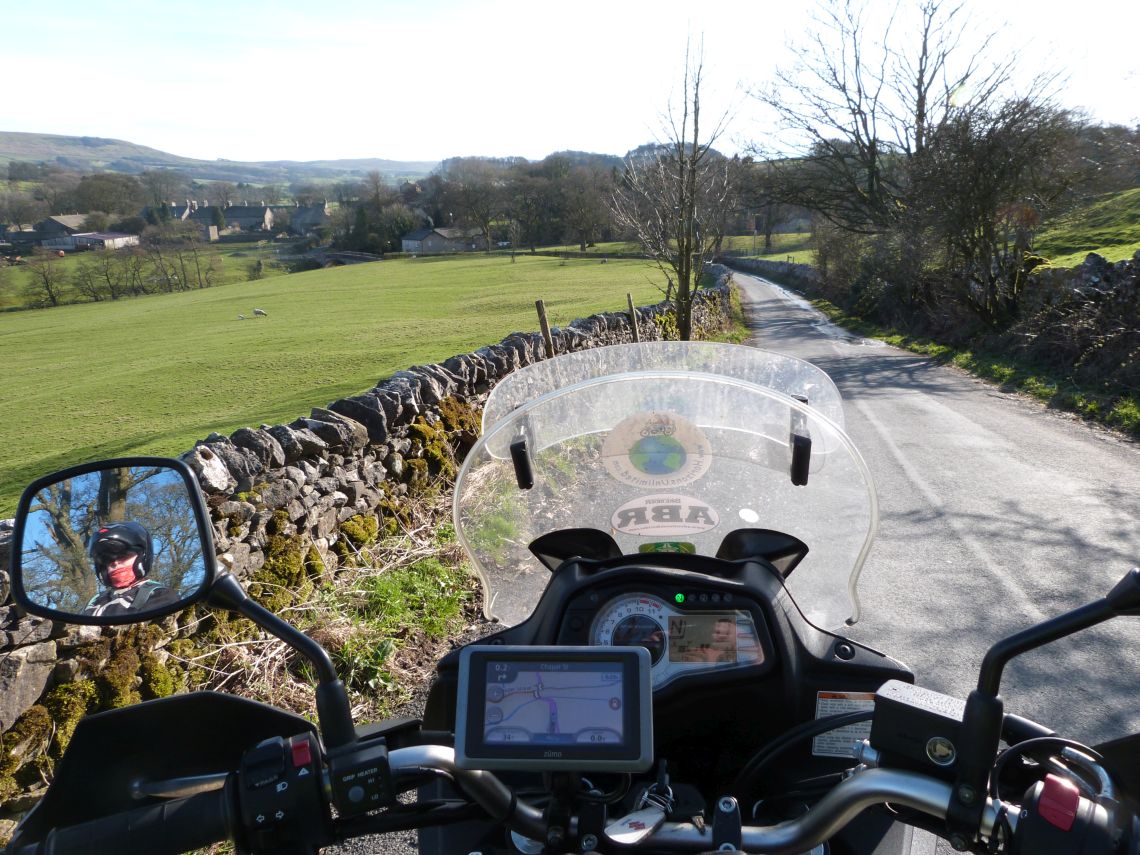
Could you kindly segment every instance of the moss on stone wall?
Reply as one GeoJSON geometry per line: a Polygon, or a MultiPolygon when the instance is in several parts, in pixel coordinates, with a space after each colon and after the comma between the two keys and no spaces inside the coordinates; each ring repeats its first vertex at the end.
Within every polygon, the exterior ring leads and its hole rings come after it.
{"type": "Polygon", "coordinates": [[[163,664],[153,652],[143,654],[140,658],[141,693],[145,700],[167,697],[172,694],[180,687],[180,674],[163,664]]]}
{"type": "Polygon", "coordinates": [[[0,802],[43,780],[50,774],[51,762],[47,754],[55,727],[50,712],[42,705],[36,704],[23,713],[6,732],[0,734],[0,802]]]}
{"type": "Polygon", "coordinates": [[[426,460],[420,459],[412,459],[407,461],[408,481],[409,488],[414,495],[423,495],[429,492],[432,486],[429,474],[429,466],[426,460]]]}
{"type": "Polygon", "coordinates": [[[251,596],[267,609],[276,613],[293,604],[307,601],[313,590],[312,580],[305,571],[305,551],[301,536],[295,534],[290,536],[271,534],[266,545],[264,564],[253,575],[248,591],[251,596]]]}
{"type": "Polygon", "coordinates": [[[441,400],[438,406],[439,411],[444,428],[451,433],[469,433],[477,437],[481,430],[481,413],[479,409],[466,402],[452,396],[441,400]]]}
{"type": "Polygon", "coordinates": [[[304,565],[305,571],[314,584],[324,584],[329,581],[326,577],[328,569],[320,552],[315,545],[310,544],[304,556],[304,565]]]}
{"type": "Polygon", "coordinates": [[[333,546],[334,551],[343,563],[349,566],[355,566],[358,553],[362,550],[375,543],[379,535],[381,526],[380,521],[377,517],[371,514],[358,514],[341,523],[338,529],[341,536],[333,546]]]}
{"type": "Polygon", "coordinates": [[[98,691],[99,705],[102,710],[122,707],[141,701],[141,696],[137,687],[138,672],[141,663],[139,653],[129,645],[120,644],[112,646],[112,651],[105,667],[96,674],[94,679],[98,691]]]}
{"type": "Polygon", "coordinates": [[[433,475],[453,481],[457,473],[454,455],[448,438],[448,434],[442,421],[430,422],[421,415],[409,427],[409,437],[412,441],[412,447],[417,457],[422,457],[427,463],[428,471],[433,475]]]}
{"type": "Polygon", "coordinates": [[[356,548],[362,549],[375,543],[379,532],[379,522],[375,516],[359,514],[348,519],[340,525],[339,530],[356,548]]]}
{"type": "Polygon", "coordinates": [[[68,744],[80,719],[95,708],[99,690],[91,679],[81,679],[58,685],[48,693],[44,700],[44,705],[55,723],[55,733],[51,748],[51,755],[57,758],[61,756],[68,744]]]}

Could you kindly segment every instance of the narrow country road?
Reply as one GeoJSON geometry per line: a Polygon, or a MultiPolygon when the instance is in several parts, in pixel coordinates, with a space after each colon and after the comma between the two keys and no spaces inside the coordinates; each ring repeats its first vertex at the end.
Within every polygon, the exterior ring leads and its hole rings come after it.
{"type": "MultiPolygon", "coordinates": [[[[963,698],[974,686],[981,659],[991,642],[1103,595],[1131,567],[1140,563],[1140,446],[915,354],[853,336],[833,325],[802,299],[760,278],[737,273],[752,333],[750,344],[803,357],[827,370],[844,396],[847,429],[874,474],[880,505],[880,531],[860,581],[864,618],[848,634],[908,663],[924,686],[963,698]]],[[[1008,710],[1038,720],[1073,738],[1096,742],[1140,730],[1140,618],[1121,618],[1017,659],[1007,668],[1001,689],[1008,710]]]]}

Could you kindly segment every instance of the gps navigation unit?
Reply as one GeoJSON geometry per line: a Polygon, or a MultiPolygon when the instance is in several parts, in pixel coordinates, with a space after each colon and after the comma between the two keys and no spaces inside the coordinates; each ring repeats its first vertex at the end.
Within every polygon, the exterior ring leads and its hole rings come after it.
{"type": "Polygon", "coordinates": [[[652,764],[652,702],[649,653],[644,647],[486,646],[465,647],[460,656],[456,734],[456,765],[463,769],[568,770],[629,772],[646,771],[652,764]]]}

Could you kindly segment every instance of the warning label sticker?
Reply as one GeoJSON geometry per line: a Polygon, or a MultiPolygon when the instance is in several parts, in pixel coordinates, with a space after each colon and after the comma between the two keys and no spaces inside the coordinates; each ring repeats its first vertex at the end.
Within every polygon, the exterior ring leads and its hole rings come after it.
{"type": "MultiPolygon", "coordinates": [[[[853,758],[853,746],[870,736],[871,722],[867,721],[834,730],[813,738],[812,752],[814,756],[853,758]]],[[[835,692],[817,691],[816,719],[846,713],[874,709],[874,692],[835,692]]]]}

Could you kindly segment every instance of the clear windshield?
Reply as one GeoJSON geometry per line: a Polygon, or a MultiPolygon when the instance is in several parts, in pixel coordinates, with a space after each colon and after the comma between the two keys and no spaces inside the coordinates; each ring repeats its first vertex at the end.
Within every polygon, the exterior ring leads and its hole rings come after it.
{"type": "MultiPolygon", "coordinates": [[[[455,488],[456,530],[484,583],[488,613],[511,626],[529,617],[550,575],[526,547],[539,536],[559,529],[589,527],[610,533],[625,554],[670,550],[714,556],[726,533],[742,528],[773,529],[793,535],[808,544],[810,552],[788,580],[788,587],[806,616],[820,626],[835,627],[858,616],[854,585],[877,526],[877,505],[870,476],[863,461],[836,421],[783,392],[723,373],[654,367],[625,370],[639,345],[589,351],[605,357],[584,372],[579,353],[541,363],[550,382],[576,381],[560,389],[527,380],[533,399],[507,405],[509,389],[488,401],[494,419],[467,458],[455,488]],[[525,438],[535,486],[520,490],[510,445],[525,438]],[[793,448],[798,443],[808,483],[793,484],[793,448]],[[810,439],[810,456],[803,458],[804,439],[810,439]]],[[[835,387],[819,368],[786,356],[767,354],[784,390],[815,390],[817,399],[839,402],[835,387]]],[[[732,365],[755,365],[755,349],[751,352],[732,365]]]]}
{"type": "Polygon", "coordinates": [[[733,377],[806,400],[814,410],[835,422],[841,428],[845,427],[841,397],[834,383],[826,373],[801,359],[763,349],[708,342],[661,341],[587,349],[525,366],[506,376],[492,389],[484,408],[482,424],[484,432],[516,408],[546,393],[609,374],[658,369],[697,371],[733,377]]]}

